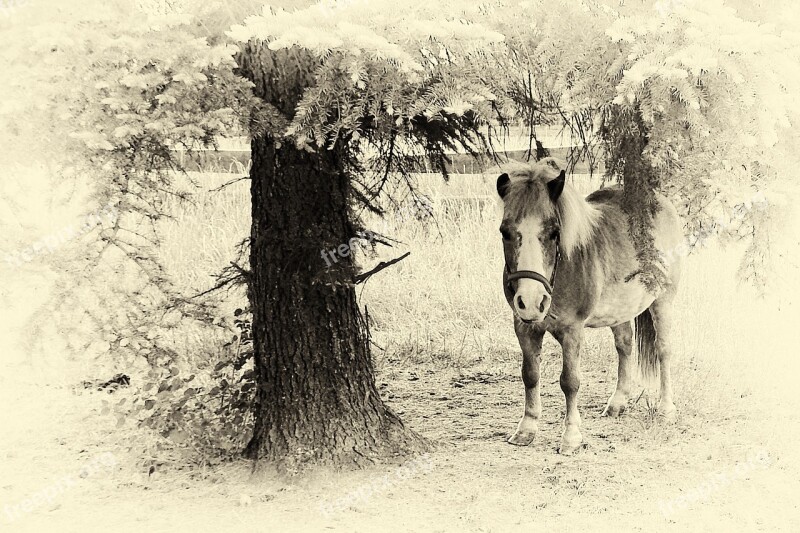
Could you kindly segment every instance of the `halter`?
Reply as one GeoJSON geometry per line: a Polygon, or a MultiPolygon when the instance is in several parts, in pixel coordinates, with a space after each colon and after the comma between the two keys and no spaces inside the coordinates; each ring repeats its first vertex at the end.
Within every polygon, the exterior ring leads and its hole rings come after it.
{"type": "Polygon", "coordinates": [[[558,266],[559,264],[561,254],[560,247],[560,239],[556,241],[556,252],[552,274],[549,280],[539,273],[534,271],[524,270],[520,270],[515,272],[511,272],[506,262],[505,266],[507,274],[507,282],[509,286],[509,291],[511,291],[510,283],[516,280],[525,278],[534,280],[540,282],[544,287],[549,295],[552,295],[558,266]]]}

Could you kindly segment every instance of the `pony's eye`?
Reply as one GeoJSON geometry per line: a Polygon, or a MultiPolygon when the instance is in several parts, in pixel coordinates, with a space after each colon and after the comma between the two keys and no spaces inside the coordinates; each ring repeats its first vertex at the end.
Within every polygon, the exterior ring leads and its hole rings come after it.
{"type": "Polygon", "coordinates": [[[509,232],[509,231],[504,228],[501,228],[500,231],[503,240],[507,240],[505,241],[511,240],[511,236],[509,232]]]}
{"type": "Polygon", "coordinates": [[[553,230],[550,235],[549,238],[551,241],[558,239],[559,235],[559,230],[557,229],[555,230],[553,230]]]}

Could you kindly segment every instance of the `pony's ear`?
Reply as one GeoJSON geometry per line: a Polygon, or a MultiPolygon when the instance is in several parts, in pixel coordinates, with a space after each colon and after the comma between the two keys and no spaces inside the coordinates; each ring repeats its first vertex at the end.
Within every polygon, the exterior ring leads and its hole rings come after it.
{"type": "Polygon", "coordinates": [[[552,201],[556,202],[562,193],[565,185],[565,171],[562,169],[557,178],[548,182],[547,184],[549,195],[552,201]]]}
{"type": "Polygon", "coordinates": [[[507,173],[503,173],[498,177],[496,187],[497,187],[497,191],[501,199],[504,198],[508,190],[508,186],[510,185],[510,179],[507,173]]]}

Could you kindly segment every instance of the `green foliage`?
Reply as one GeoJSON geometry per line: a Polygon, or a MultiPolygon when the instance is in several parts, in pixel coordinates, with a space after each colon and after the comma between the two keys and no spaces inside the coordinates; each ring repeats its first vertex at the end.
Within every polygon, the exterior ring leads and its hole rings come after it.
{"type": "MultiPolygon", "coordinates": [[[[627,17],[617,20],[607,31],[625,59],[614,74],[618,79],[614,104],[636,111],[648,126],[648,144],[642,156],[656,172],[662,189],[672,194],[683,207],[690,233],[701,231],[719,217],[730,217],[735,206],[750,199],[757,189],[763,189],[779,175],[790,176],[796,164],[794,149],[799,138],[792,127],[800,118],[793,100],[800,89],[800,40],[797,34],[776,31],[774,26],[744,19],[721,1],[670,3],[645,23],[641,18],[627,17]]],[[[747,264],[758,258],[756,251],[763,246],[763,234],[744,259],[747,264]]],[[[742,222],[751,227],[753,235],[765,232],[754,228],[757,219],[748,216],[742,222]]],[[[763,285],[764,278],[756,275],[753,280],[763,285]]]]}
{"type": "Polygon", "coordinates": [[[92,168],[109,197],[127,189],[129,207],[140,207],[135,192],[141,195],[140,201],[153,201],[149,194],[158,182],[168,186],[163,170],[179,167],[169,150],[211,145],[215,137],[236,128],[242,102],[247,102],[247,84],[232,74],[232,48],[227,44],[211,45],[191,33],[186,15],[150,15],[128,8],[121,2],[99,5],[92,3],[67,7],[55,2],[39,2],[18,11],[3,32],[3,57],[9,76],[9,104],[4,113],[11,133],[8,140],[15,147],[32,143],[65,164],[64,172],[92,168]],[[30,54],[39,54],[38,69],[29,69],[30,54]],[[60,17],[53,17],[52,10],[60,12],[60,17]]]}
{"type": "Polygon", "coordinates": [[[286,86],[270,86],[254,134],[294,143],[303,150],[331,149],[339,140],[345,142],[351,155],[350,168],[357,185],[357,195],[368,208],[387,182],[400,177],[408,177],[407,158],[427,154],[444,173],[449,150],[466,150],[477,155],[487,147],[480,129],[495,117],[498,98],[485,84],[485,73],[476,68],[474,59],[500,43],[503,36],[480,23],[481,10],[466,2],[449,2],[426,5],[411,1],[393,2],[321,2],[305,9],[290,12],[266,7],[261,15],[247,18],[244,25],[234,26],[230,33],[233,38],[254,47],[244,56],[273,57],[276,62],[260,61],[260,65],[286,86]],[[300,68],[293,63],[302,63],[305,73],[301,80],[287,72],[300,68]]]}
{"type": "Polygon", "coordinates": [[[118,426],[129,424],[151,431],[156,440],[130,443],[130,448],[139,455],[157,461],[164,450],[181,453],[186,460],[203,464],[216,463],[242,451],[248,442],[252,432],[254,395],[256,386],[252,360],[253,354],[250,320],[241,309],[236,309],[234,321],[238,333],[222,345],[218,353],[212,353],[213,358],[200,365],[181,364],[179,359],[167,356],[155,359],[148,372],[142,375],[138,384],[134,378],[135,394],[120,399],[103,401],[102,414],[116,416],[118,426]]]}
{"type": "Polygon", "coordinates": [[[636,248],[641,270],[636,274],[641,274],[640,280],[651,292],[656,293],[668,280],[665,274],[664,265],[661,255],[655,246],[649,232],[653,218],[657,214],[658,206],[656,194],[661,188],[660,175],[643,155],[647,152],[650,135],[649,126],[643,119],[638,109],[622,109],[614,105],[607,112],[608,116],[604,118],[601,134],[605,144],[606,156],[606,171],[608,176],[617,177],[623,181],[623,207],[628,214],[630,221],[630,233],[636,248]]]}
{"type": "MultiPolygon", "coordinates": [[[[0,111],[8,132],[2,137],[9,161],[36,153],[57,167],[55,181],[91,186],[86,212],[110,205],[120,214],[112,224],[95,228],[96,239],[68,258],[70,274],[59,280],[49,314],[39,317],[38,331],[56,333],[68,353],[84,353],[125,365],[144,360],[152,368],[138,398],[117,410],[166,438],[207,449],[238,449],[250,423],[244,411],[252,400],[249,336],[242,332],[207,361],[212,371],[191,370],[177,333],[199,327],[215,340],[230,333],[213,302],[189,298],[176,289],[159,261],[159,222],[168,196],[191,200],[176,191],[174,176],[182,170],[176,150],[212,146],[218,137],[248,129],[252,135],[314,152],[344,145],[356,201],[379,213],[377,197],[389,190],[402,197],[398,183],[413,194],[409,160],[426,154],[444,174],[448,154],[459,149],[478,156],[491,150],[492,137],[519,120],[530,126],[533,142],[538,124],[564,124],[577,144],[569,163],[585,157],[594,170],[603,155],[608,179],[622,181],[648,284],[659,284],[658,255],[646,236],[656,188],[670,195],[681,208],[689,234],[702,235],[769,182],[797,169],[794,96],[800,93],[798,36],[738,15],[719,0],[622,5],[617,1],[563,0],[422,3],[410,0],[323,2],[292,12],[269,8],[223,35],[222,30],[252,10],[253,1],[233,6],[174,0],[163,13],[139,11],[121,0],[70,5],[50,0],[25,4],[0,21],[0,54],[7,85],[0,111]],[[260,60],[271,58],[258,101],[252,97],[251,84],[238,77],[233,39],[260,60]],[[190,7],[202,16],[193,20],[175,11],[190,7]]],[[[748,210],[724,231],[753,240],[741,273],[758,278],[768,242],[763,210],[748,210]]],[[[233,265],[229,282],[242,272],[233,265]]]]}
{"type": "MultiPolygon", "coordinates": [[[[605,153],[606,177],[623,182],[628,210],[632,216],[631,233],[643,251],[640,257],[648,285],[655,289],[660,277],[658,255],[646,236],[654,206],[654,189],[670,195],[685,218],[688,235],[707,230],[717,218],[731,218],[732,210],[779,176],[791,177],[798,162],[794,148],[799,138],[791,126],[800,120],[792,100],[800,88],[800,42],[797,35],[741,16],[720,0],[702,2],[693,0],[625,6],[610,2],[542,0],[525,4],[519,17],[513,18],[502,8],[495,13],[495,26],[507,36],[508,59],[499,61],[506,73],[505,89],[528,124],[562,122],[580,148],[570,155],[570,167],[578,157],[591,159],[599,147],[605,153]]],[[[766,231],[753,228],[756,219],[748,215],[740,221],[754,235],[766,231]]],[[[745,261],[758,255],[753,247],[745,261]]]]}
{"type": "Polygon", "coordinates": [[[314,86],[305,89],[287,131],[272,132],[277,136],[290,135],[300,148],[310,143],[320,147],[334,139],[360,135],[364,130],[393,130],[400,126],[407,129],[411,121],[421,116],[428,118],[464,115],[468,110],[490,118],[489,104],[494,98],[468,64],[470,57],[501,41],[503,36],[479,24],[479,11],[454,2],[432,5],[402,2],[321,2],[306,9],[290,12],[265,8],[262,15],[249,17],[243,26],[234,26],[229,35],[238,41],[263,40],[271,51],[294,48],[306,50],[316,61],[314,86]]]}
{"type": "Polygon", "coordinates": [[[98,226],[77,245],[59,254],[57,267],[62,271],[49,302],[37,317],[31,348],[89,359],[99,368],[109,364],[128,372],[145,362],[153,368],[151,380],[170,380],[168,386],[141,401],[157,401],[158,407],[144,412],[163,434],[165,427],[169,401],[193,403],[193,395],[176,396],[198,388],[162,369],[182,368],[181,376],[188,376],[180,331],[205,329],[212,338],[226,331],[212,303],[190,299],[178,291],[159,260],[159,218],[165,215],[165,199],[171,195],[190,202],[187,195],[176,193],[175,177],[181,170],[181,153],[213,145],[220,136],[239,133],[249,111],[250,84],[234,74],[233,47],[221,34],[210,41],[201,36],[204,29],[188,16],[171,13],[147,13],[120,1],[68,5],[61,2],[45,1],[26,4],[2,21],[0,56],[8,81],[0,114],[7,127],[2,135],[8,163],[23,162],[33,154],[51,164],[54,204],[67,201],[73,190],[89,191],[85,211],[96,211],[98,206],[109,206],[117,215],[111,223],[98,226]]]}

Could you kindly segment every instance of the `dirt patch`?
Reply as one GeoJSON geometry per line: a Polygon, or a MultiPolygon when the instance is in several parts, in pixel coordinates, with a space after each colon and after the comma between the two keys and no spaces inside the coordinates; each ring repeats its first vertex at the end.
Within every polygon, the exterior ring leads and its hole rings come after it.
{"type": "MultiPolygon", "coordinates": [[[[516,426],[522,403],[522,384],[514,364],[501,367],[449,369],[417,367],[415,371],[386,371],[378,378],[382,395],[411,427],[439,443],[437,450],[401,471],[392,465],[338,475],[321,473],[303,479],[253,478],[249,462],[239,461],[207,470],[168,468],[149,473],[132,466],[140,460],[114,451],[117,465],[82,479],[80,483],[8,524],[19,531],[41,531],[56,527],[63,531],[85,531],[112,524],[117,531],[232,530],[281,531],[514,531],[542,525],[558,531],[619,529],[635,531],[702,529],[724,530],[746,524],[750,530],[789,530],[798,514],[787,496],[798,483],[796,464],[788,450],[764,439],[763,427],[746,420],[747,397],[724,420],[712,420],[684,414],[676,425],[664,425],[651,418],[641,399],[618,421],[598,416],[614,384],[604,369],[586,369],[580,401],[586,447],[572,458],[556,454],[564,408],[556,376],[548,372],[543,385],[543,417],[539,435],[530,447],[514,447],[504,442],[516,426]],[[737,477],[735,468],[756,451],[765,450],[769,459],[737,477]],[[703,488],[720,473],[728,475],[729,482],[703,488]]],[[[29,404],[26,420],[34,426],[20,425],[2,451],[4,460],[2,503],[14,506],[67,475],[79,475],[83,464],[104,451],[112,427],[89,415],[99,392],[76,395],[67,390],[45,387],[38,392],[54,404],[49,413],[29,404]]]]}

